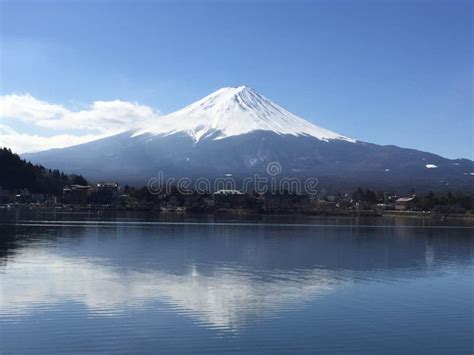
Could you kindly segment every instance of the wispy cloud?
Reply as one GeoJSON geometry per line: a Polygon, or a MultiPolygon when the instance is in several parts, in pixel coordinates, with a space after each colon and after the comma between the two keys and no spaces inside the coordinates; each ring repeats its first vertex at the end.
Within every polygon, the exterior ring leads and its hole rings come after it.
{"type": "Polygon", "coordinates": [[[20,95],[13,94],[0,96],[0,119],[11,122],[20,121],[31,125],[33,133],[19,131],[14,126],[4,123],[0,125],[0,146],[6,146],[19,153],[54,148],[60,148],[87,142],[127,130],[142,126],[159,116],[159,112],[151,107],[133,102],[129,102],[117,100],[111,101],[95,101],[87,108],[80,110],[71,110],[62,105],[47,102],[36,98],[28,94],[20,95]],[[45,128],[57,134],[45,136],[35,132],[35,126],[39,132],[45,128]]]}

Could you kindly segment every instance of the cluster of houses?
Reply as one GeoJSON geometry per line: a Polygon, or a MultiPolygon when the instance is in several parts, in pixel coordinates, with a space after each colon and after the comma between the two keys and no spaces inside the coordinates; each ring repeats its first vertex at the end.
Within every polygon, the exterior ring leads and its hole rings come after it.
{"type": "MultiPolygon", "coordinates": [[[[415,195],[408,197],[400,197],[393,193],[385,193],[383,197],[380,201],[375,203],[371,202],[357,201],[353,199],[352,195],[347,194],[316,196],[318,195],[311,195],[298,201],[299,207],[319,208],[329,210],[360,210],[373,209],[381,211],[386,210],[407,211],[416,209],[415,200],[415,195]]],[[[245,194],[238,190],[218,190],[212,194],[204,201],[207,206],[232,208],[244,205],[249,205],[249,198],[255,201],[254,206],[267,207],[281,205],[278,207],[283,207],[287,206],[283,199],[276,198],[276,203],[271,201],[276,197],[257,193],[245,194]]],[[[161,208],[167,211],[179,211],[180,209],[172,199],[161,208]]]]}
{"type": "Polygon", "coordinates": [[[63,188],[62,202],[68,204],[86,204],[88,203],[105,205],[114,203],[118,199],[119,193],[119,187],[117,183],[113,182],[98,182],[95,186],[85,185],[73,185],[63,188]]]}
{"type": "Polygon", "coordinates": [[[336,196],[332,195],[322,196],[314,196],[314,202],[321,206],[328,207],[332,207],[346,209],[361,209],[374,208],[378,210],[389,210],[404,211],[413,210],[415,207],[415,199],[416,195],[413,194],[411,197],[400,197],[394,193],[384,193],[383,197],[376,203],[370,203],[362,201],[355,201],[350,194],[345,194],[336,196]]]}
{"type": "MultiPolygon", "coordinates": [[[[18,190],[13,193],[0,187],[0,203],[3,204],[9,203],[54,205],[58,203],[76,205],[86,205],[90,204],[99,205],[119,205],[133,208],[139,204],[139,201],[125,193],[116,182],[100,182],[94,185],[73,185],[65,187],[62,192],[62,196],[57,197],[51,194],[31,192],[26,189],[18,190]]],[[[307,202],[314,206],[331,209],[335,208],[340,209],[359,209],[374,208],[380,210],[390,210],[407,211],[415,208],[415,195],[408,197],[399,197],[395,194],[388,193],[384,195],[383,202],[379,202],[370,206],[368,203],[353,200],[351,195],[347,194],[335,196],[331,195],[321,196],[310,196],[307,202]]],[[[265,196],[260,194],[255,193],[251,195],[245,194],[237,190],[218,190],[204,199],[204,203],[208,207],[223,205],[230,207],[238,206],[244,203],[249,197],[256,200],[259,204],[265,204],[265,196]]],[[[171,199],[161,205],[162,211],[175,211],[186,210],[178,201],[171,199]]]]}
{"type": "Polygon", "coordinates": [[[119,187],[117,183],[101,182],[93,186],[89,185],[72,185],[64,188],[62,192],[62,196],[56,196],[53,194],[35,192],[31,192],[27,189],[22,189],[14,191],[7,190],[0,187],[0,203],[5,204],[9,203],[26,204],[31,204],[54,205],[58,203],[69,204],[87,204],[91,203],[102,204],[110,204],[116,202],[118,197],[119,187]]]}
{"type": "Polygon", "coordinates": [[[31,203],[40,204],[46,204],[53,205],[57,203],[57,199],[53,194],[49,194],[37,192],[31,192],[27,189],[21,189],[14,191],[7,190],[0,186],[0,204],[16,203],[25,204],[31,203]]]}

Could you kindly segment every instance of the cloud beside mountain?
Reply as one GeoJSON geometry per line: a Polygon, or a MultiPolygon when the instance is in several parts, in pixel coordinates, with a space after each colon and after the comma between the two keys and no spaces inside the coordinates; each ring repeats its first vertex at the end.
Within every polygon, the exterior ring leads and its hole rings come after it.
{"type": "Polygon", "coordinates": [[[108,101],[95,101],[88,107],[78,110],[73,110],[61,105],[47,102],[36,98],[29,94],[12,94],[0,96],[0,145],[10,147],[13,151],[21,153],[29,151],[43,150],[51,148],[61,148],[91,141],[137,127],[157,118],[160,112],[148,106],[132,102],[118,100],[108,101]],[[40,135],[41,128],[47,128],[49,135],[40,135]],[[32,126],[26,131],[21,128],[24,124],[32,126]]]}

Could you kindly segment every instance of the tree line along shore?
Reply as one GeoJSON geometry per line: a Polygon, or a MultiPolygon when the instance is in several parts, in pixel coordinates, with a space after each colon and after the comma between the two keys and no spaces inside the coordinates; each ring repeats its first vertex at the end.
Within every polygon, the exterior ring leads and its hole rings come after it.
{"type": "Polygon", "coordinates": [[[35,165],[22,159],[4,147],[0,152],[0,205],[4,208],[12,208],[20,206],[34,208],[95,209],[108,209],[150,211],[158,211],[164,213],[223,213],[246,214],[291,214],[314,215],[366,215],[370,216],[391,215],[399,215],[416,217],[451,218],[474,219],[474,195],[463,192],[457,192],[417,194],[413,192],[404,197],[392,192],[377,191],[360,187],[351,192],[338,192],[330,194],[302,194],[284,190],[277,193],[269,193],[255,192],[243,193],[237,190],[224,190],[200,192],[191,190],[184,194],[174,186],[162,193],[154,193],[145,187],[121,186],[114,182],[100,182],[92,185],[81,175],[69,174],[35,165]]]}

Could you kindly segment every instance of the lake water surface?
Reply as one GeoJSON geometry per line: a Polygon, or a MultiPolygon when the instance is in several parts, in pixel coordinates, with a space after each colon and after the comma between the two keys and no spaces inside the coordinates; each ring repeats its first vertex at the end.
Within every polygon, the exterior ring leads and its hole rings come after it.
{"type": "Polygon", "coordinates": [[[283,218],[277,217],[254,220],[220,219],[158,219],[154,216],[126,215],[120,216],[2,211],[0,228],[0,352],[142,352],[183,353],[218,352],[272,353],[331,352],[393,352],[458,354],[473,352],[473,228],[468,226],[437,225],[418,219],[283,218]]]}

